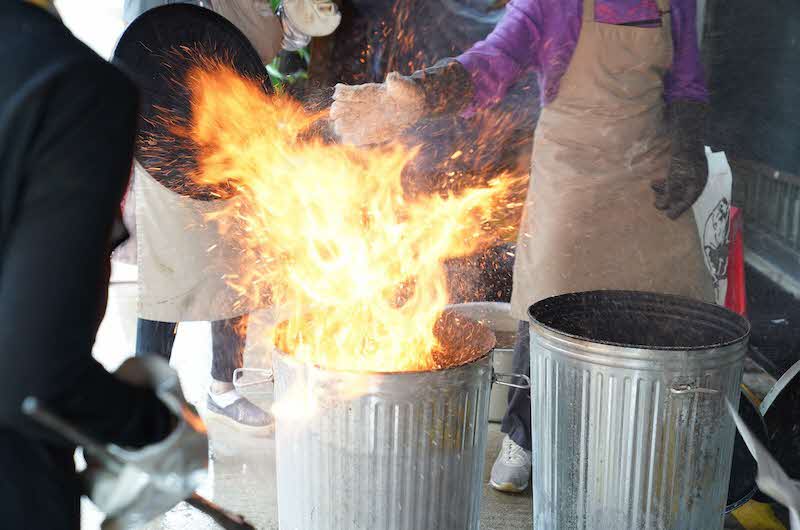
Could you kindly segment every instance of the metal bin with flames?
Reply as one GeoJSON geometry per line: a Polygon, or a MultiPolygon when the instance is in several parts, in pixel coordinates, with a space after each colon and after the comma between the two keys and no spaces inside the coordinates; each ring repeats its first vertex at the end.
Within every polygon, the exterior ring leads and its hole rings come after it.
{"type": "Polygon", "coordinates": [[[276,434],[279,522],[281,530],[345,530],[478,529],[489,398],[492,379],[491,352],[495,338],[489,329],[454,313],[444,314],[451,339],[469,345],[454,358],[441,362],[442,369],[418,372],[375,373],[333,371],[298,362],[291,356],[276,350],[273,360],[276,400],[305,401],[294,393],[307,393],[305,404],[310,408],[304,418],[286,419],[279,416],[276,434]]]}
{"type": "Polygon", "coordinates": [[[736,406],[749,333],[749,322],[724,308],[679,297],[636,292],[602,291],[563,295],[541,301],[530,307],[533,440],[533,481],[534,529],[539,530],[589,530],[619,528],[630,530],[711,530],[722,529],[735,433],[734,423],[726,410],[725,398],[736,406]]]}

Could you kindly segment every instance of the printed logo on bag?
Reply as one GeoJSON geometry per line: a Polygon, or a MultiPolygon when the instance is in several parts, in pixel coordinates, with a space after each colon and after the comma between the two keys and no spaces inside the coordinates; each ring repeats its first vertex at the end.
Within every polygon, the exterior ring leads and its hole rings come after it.
{"type": "Polygon", "coordinates": [[[712,275],[715,292],[719,298],[720,283],[727,278],[729,251],[730,204],[727,198],[723,197],[713,209],[706,219],[702,242],[703,246],[706,265],[712,275]]]}

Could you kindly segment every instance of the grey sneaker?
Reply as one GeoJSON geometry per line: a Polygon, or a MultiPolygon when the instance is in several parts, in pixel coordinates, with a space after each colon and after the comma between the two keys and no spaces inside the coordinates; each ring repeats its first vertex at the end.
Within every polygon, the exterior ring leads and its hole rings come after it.
{"type": "Polygon", "coordinates": [[[532,461],[531,452],[527,451],[505,435],[500,452],[492,468],[490,480],[490,486],[496,490],[503,492],[516,493],[522,492],[528,487],[532,470],[532,461]]]}
{"type": "Polygon", "coordinates": [[[207,411],[209,415],[218,420],[222,420],[237,429],[254,433],[267,435],[274,431],[274,418],[269,412],[265,411],[245,398],[239,395],[228,404],[224,406],[217,402],[213,396],[209,394],[207,400],[207,411]]]}

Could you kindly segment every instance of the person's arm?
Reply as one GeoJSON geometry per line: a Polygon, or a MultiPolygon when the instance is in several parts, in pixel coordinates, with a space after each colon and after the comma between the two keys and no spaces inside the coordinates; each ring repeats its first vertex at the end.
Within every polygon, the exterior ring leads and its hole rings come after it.
{"type": "Polygon", "coordinates": [[[18,147],[25,154],[15,216],[4,240],[0,278],[0,427],[58,440],[43,433],[21,415],[20,405],[26,396],[34,395],[60,415],[102,441],[137,447],[157,441],[169,433],[174,418],[151,391],[121,382],[94,360],[91,353],[96,332],[105,307],[110,264],[109,259],[112,223],[117,214],[130,165],[137,110],[136,90],[123,75],[98,59],[89,59],[66,68],[41,84],[19,106],[9,125],[25,136],[18,147]]]}
{"type": "Polygon", "coordinates": [[[671,9],[673,46],[674,53],[672,66],[666,76],[665,81],[665,98],[668,103],[677,100],[687,100],[708,103],[709,95],[699,49],[696,23],[697,19],[697,9],[696,0],[673,0],[671,9]]]}
{"type": "Polygon", "coordinates": [[[335,89],[330,114],[334,132],[343,142],[359,145],[376,144],[392,139],[400,132],[424,117],[460,113],[467,115],[480,108],[490,106],[501,99],[511,85],[527,70],[538,67],[536,50],[540,39],[541,9],[540,0],[512,0],[502,20],[488,37],[457,58],[443,59],[433,66],[406,76],[393,72],[387,76],[385,83],[354,86],[338,84],[335,89]]]}
{"type": "Polygon", "coordinates": [[[264,64],[270,64],[281,50],[284,37],[281,21],[276,15],[266,0],[216,0],[207,3],[211,9],[224,17],[238,28],[253,46],[264,64]]]}
{"type": "Polygon", "coordinates": [[[486,39],[477,43],[457,59],[471,75],[473,88],[473,98],[467,112],[493,105],[503,98],[509,87],[527,71],[531,69],[539,69],[537,49],[540,45],[541,29],[543,21],[542,7],[539,0],[512,0],[506,7],[506,14],[486,39]]]}
{"type": "Polygon", "coordinates": [[[664,96],[666,101],[671,137],[671,148],[670,169],[666,178],[652,183],[655,194],[655,206],[672,219],[677,219],[690,209],[702,193],[707,182],[708,172],[705,150],[705,133],[709,96],[699,52],[696,25],[696,0],[672,0],[671,16],[674,54],[672,66],[664,80],[664,96]]]}

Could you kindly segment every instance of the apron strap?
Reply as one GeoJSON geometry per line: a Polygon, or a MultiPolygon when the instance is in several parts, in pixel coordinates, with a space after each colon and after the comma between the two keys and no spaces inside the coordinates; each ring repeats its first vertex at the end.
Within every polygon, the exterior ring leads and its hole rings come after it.
{"type": "Polygon", "coordinates": [[[595,6],[595,0],[583,0],[583,22],[594,22],[595,16],[594,18],[595,6]]]}
{"type": "Polygon", "coordinates": [[[671,4],[670,0],[656,0],[657,6],[663,17],[664,16],[668,16],[669,12],[671,8],[671,4]]]}
{"type": "MultiPolygon", "coordinates": [[[[594,22],[595,0],[583,0],[583,21],[594,22]]],[[[656,3],[662,17],[662,18],[670,16],[670,12],[671,4],[670,0],[656,0],[656,3]]]]}
{"type": "Polygon", "coordinates": [[[672,42],[672,18],[670,10],[671,10],[671,0],[656,0],[657,5],[660,12],[660,16],[662,23],[662,28],[665,32],[669,42],[672,42]]]}

